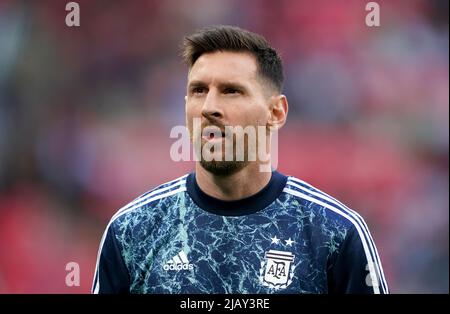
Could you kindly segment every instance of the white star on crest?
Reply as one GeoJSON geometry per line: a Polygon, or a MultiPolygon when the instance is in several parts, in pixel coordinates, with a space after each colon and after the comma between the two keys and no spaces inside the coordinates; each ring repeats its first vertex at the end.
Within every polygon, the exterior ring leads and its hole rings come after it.
{"type": "Polygon", "coordinates": [[[285,240],[285,241],[288,246],[292,246],[293,242],[294,243],[296,242],[290,239],[292,238],[287,239],[289,240],[285,240]]]}
{"type": "Polygon", "coordinates": [[[274,244],[278,244],[280,240],[281,239],[278,239],[275,235],[274,237],[270,239],[272,240],[271,244],[276,243],[274,244]]]}

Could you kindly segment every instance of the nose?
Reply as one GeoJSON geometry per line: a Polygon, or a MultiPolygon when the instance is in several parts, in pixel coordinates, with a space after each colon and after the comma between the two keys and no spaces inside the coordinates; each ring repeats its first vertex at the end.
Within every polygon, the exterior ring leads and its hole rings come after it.
{"type": "Polygon", "coordinates": [[[220,102],[220,100],[218,100],[217,94],[212,90],[208,92],[208,93],[203,104],[202,111],[202,116],[208,119],[209,120],[219,119],[223,118],[223,111],[220,102]]]}

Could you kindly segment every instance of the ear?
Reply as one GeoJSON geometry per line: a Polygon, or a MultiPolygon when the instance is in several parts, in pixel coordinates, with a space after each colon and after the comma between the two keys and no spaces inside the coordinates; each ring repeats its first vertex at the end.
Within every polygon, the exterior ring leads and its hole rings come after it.
{"type": "Polygon", "coordinates": [[[285,124],[287,118],[288,110],[288,102],[286,96],[281,94],[276,96],[272,96],[270,103],[268,125],[268,127],[274,128],[278,130],[285,124]]]}

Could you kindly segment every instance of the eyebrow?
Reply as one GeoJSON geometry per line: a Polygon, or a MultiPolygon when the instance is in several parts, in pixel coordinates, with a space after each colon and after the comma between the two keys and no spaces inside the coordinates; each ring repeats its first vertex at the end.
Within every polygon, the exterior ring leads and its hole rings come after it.
{"type": "MultiPolygon", "coordinates": [[[[247,91],[247,87],[242,84],[238,82],[232,81],[225,81],[227,82],[222,82],[218,84],[219,86],[219,88],[232,88],[239,89],[245,91],[247,91]]],[[[207,87],[208,83],[207,85],[205,82],[198,80],[194,80],[188,84],[188,89],[190,89],[198,87],[207,87]]]]}
{"type": "Polygon", "coordinates": [[[193,81],[188,84],[188,89],[194,88],[197,87],[202,87],[207,86],[207,84],[201,81],[197,80],[193,81]]]}

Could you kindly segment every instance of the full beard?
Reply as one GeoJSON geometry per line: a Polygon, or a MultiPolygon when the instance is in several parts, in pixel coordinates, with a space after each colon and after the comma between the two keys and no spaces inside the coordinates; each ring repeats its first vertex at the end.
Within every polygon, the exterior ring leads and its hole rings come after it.
{"type": "Polygon", "coordinates": [[[249,161],[215,161],[217,160],[206,161],[202,158],[200,161],[200,165],[206,170],[211,173],[217,176],[228,176],[238,172],[247,166],[248,162],[249,161]]]}
{"type": "MultiPolygon", "coordinates": [[[[237,160],[236,153],[236,145],[237,144],[233,143],[233,160],[227,160],[225,157],[225,145],[222,146],[222,152],[220,157],[208,161],[200,157],[200,164],[204,169],[213,174],[217,176],[228,176],[234,174],[238,172],[244,168],[249,164],[248,158],[247,151],[245,151],[244,156],[244,160],[237,160]]],[[[209,153],[214,154],[214,146],[209,153]]],[[[204,149],[203,145],[201,149],[204,149]]]]}

